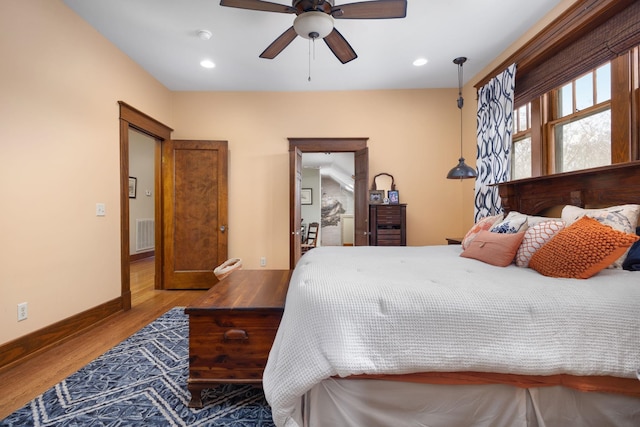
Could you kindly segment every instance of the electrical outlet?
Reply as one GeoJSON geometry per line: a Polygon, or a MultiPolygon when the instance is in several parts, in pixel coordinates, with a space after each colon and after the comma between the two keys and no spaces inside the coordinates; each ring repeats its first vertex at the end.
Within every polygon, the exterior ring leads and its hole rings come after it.
{"type": "Polygon", "coordinates": [[[28,316],[28,306],[27,302],[24,302],[17,305],[17,320],[20,321],[26,320],[28,316]]]}
{"type": "Polygon", "coordinates": [[[260,265],[261,267],[265,267],[267,263],[266,259],[267,258],[263,256],[263,257],[260,258],[260,265]]]}

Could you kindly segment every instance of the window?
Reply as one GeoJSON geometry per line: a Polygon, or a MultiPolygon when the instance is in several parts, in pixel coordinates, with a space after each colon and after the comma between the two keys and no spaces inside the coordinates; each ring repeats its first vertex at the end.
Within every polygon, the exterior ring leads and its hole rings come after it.
{"type": "Polygon", "coordinates": [[[512,64],[517,63],[515,95],[515,119],[522,114],[521,108],[528,109],[530,131],[519,127],[514,127],[512,154],[512,178],[518,178],[527,175],[527,155],[530,155],[530,176],[538,176],[603,165],[640,160],[640,2],[612,0],[576,0],[552,22],[478,82],[475,87],[479,89],[494,77],[512,64]]]}
{"type": "Polygon", "coordinates": [[[531,102],[514,110],[514,118],[513,122],[514,126],[512,142],[511,159],[511,179],[518,179],[530,177],[532,175],[531,162],[531,102]]]}
{"type": "Polygon", "coordinates": [[[609,62],[598,68],[575,79],[553,92],[550,99],[557,99],[558,106],[551,110],[556,112],[557,119],[551,122],[551,139],[553,143],[554,162],[554,172],[565,172],[611,164],[611,67],[609,62]]]}
{"type": "Polygon", "coordinates": [[[515,108],[511,162],[511,179],[519,179],[534,176],[572,171],[628,161],[636,155],[628,142],[631,137],[627,129],[639,125],[632,120],[638,120],[633,112],[633,102],[634,92],[640,93],[638,74],[632,71],[640,55],[640,48],[636,47],[614,65],[614,61],[608,61],[537,98],[533,101],[515,108]],[[532,105],[539,106],[539,114],[531,115],[532,105]],[[613,123],[629,123],[630,127],[624,125],[613,128],[613,123]],[[536,134],[532,129],[540,129],[536,134]]]}

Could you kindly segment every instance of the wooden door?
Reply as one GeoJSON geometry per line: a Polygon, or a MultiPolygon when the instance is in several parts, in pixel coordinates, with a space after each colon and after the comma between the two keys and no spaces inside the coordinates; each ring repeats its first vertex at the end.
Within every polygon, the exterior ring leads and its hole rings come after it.
{"type": "Polygon", "coordinates": [[[172,140],[163,142],[162,153],[162,275],[163,289],[196,289],[209,288],[218,281],[213,273],[213,269],[227,259],[227,236],[228,200],[227,177],[227,141],[208,141],[172,140]]]}
{"type": "Polygon", "coordinates": [[[293,207],[290,211],[290,228],[291,232],[290,239],[290,269],[293,270],[297,262],[301,256],[301,225],[302,220],[300,207],[301,201],[300,197],[302,177],[302,152],[298,147],[294,147],[289,151],[290,157],[290,206],[293,207]]]}
{"type": "Polygon", "coordinates": [[[354,186],[354,199],[355,207],[354,211],[355,215],[354,222],[354,244],[357,246],[367,246],[369,242],[368,207],[368,148],[365,148],[355,151],[354,160],[354,169],[355,173],[354,186]]]}

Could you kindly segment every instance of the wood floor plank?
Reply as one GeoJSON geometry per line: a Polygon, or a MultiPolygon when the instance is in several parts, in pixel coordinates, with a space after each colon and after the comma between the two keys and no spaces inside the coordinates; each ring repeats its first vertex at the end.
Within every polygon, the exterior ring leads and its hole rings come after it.
{"type": "Polygon", "coordinates": [[[175,307],[187,306],[194,300],[202,295],[207,290],[173,290],[167,291],[154,289],[154,258],[148,258],[131,263],[131,277],[132,309],[126,312],[122,312],[108,318],[90,330],[39,355],[8,369],[0,370],[0,421],[36,397],[148,324],[167,311],[175,307]]]}

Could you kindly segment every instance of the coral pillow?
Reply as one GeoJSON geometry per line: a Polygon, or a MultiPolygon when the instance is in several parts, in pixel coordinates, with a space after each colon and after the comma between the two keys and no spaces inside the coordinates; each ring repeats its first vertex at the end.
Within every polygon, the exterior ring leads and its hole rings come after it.
{"type": "Polygon", "coordinates": [[[503,214],[499,214],[497,215],[491,216],[480,219],[466,234],[462,241],[461,245],[463,250],[467,248],[480,231],[485,230],[489,230],[492,226],[503,218],[503,214]]]}
{"type": "Polygon", "coordinates": [[[595,219],[585,216],[559,232],[547,243],[534,253],[529,263],[529,267],[546,276],[557,277],[587,279],[605,268],[624,253],[640,236],[624,233],[602,224],[595,219]]]}
{"type": "Polygon", "coordinates": [[[522,243],[517,251],[515,261],[517,266],[522,267],[528,267],[531,258],[535,252],[545,244],[561,230],[565,227],[564,221],[558,219],[539,222],[526,230],[522,243]]]}
{"type": "Polygon", "coordinates": [[[493,233],[482,229],[477,235],[468,248],[463,251],[460,256],[479,260],[492,265],[503,267],[507,266],[513,262],[516,252],[522,241],[524,236],[524,232],[516,233],[493,233]]]}

